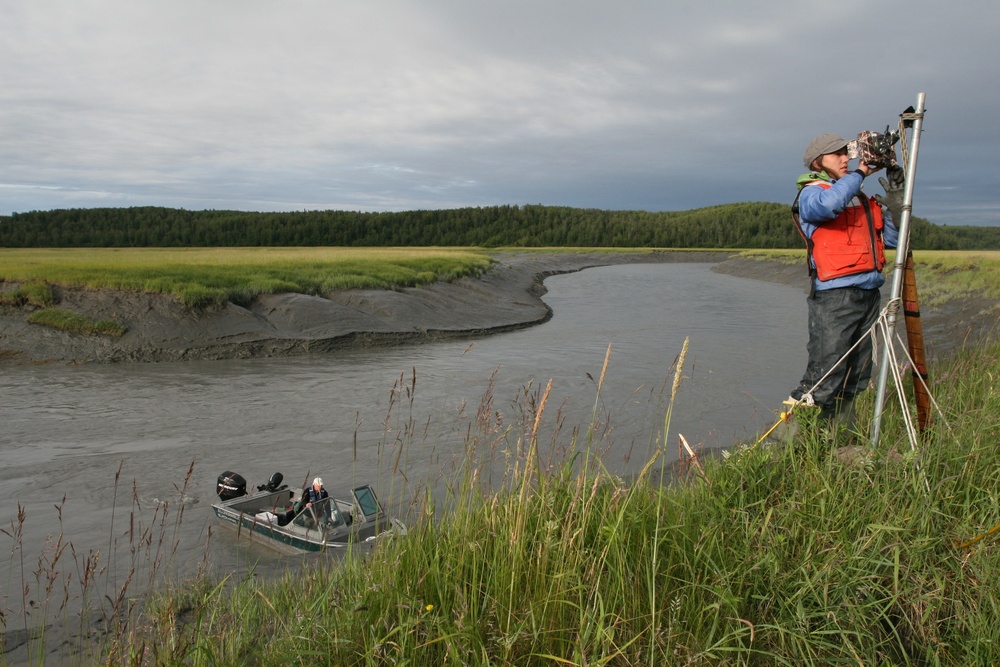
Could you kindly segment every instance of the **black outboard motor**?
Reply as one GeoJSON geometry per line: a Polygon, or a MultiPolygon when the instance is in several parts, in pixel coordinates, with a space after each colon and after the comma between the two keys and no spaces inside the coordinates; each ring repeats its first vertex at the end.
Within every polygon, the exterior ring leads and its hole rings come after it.
{"type": "Polygon", "coordinates": [[[227,470],[218,477],[217,488],[217,494],[222,501],[226,501],[246,495],[246,481],[241,475],[227,470]]]}
{"type": "Polygon", "coordinates": [[[287,487],[288,485],[280,486],[283,479],[283,473],[277,472],[272,475],[267,484],[258,486],[256,490],[260,491],[273,492],[287,487]]]}

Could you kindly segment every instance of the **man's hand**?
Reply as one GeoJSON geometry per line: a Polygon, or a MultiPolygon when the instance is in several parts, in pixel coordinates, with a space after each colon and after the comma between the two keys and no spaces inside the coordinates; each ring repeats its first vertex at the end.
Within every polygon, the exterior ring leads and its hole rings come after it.
{"type": "Polygon", "coordinates": [[[885,178],[880,177],[879,181],[885,191],[885,196],[876,194],[874,198],[880,204],[886,207],[891,213],[894,224],[898,225],[901,221],[903,206],[903,198],[905,187],[905,173],[901,166],[895,165],[887,169],[885,178]]]}

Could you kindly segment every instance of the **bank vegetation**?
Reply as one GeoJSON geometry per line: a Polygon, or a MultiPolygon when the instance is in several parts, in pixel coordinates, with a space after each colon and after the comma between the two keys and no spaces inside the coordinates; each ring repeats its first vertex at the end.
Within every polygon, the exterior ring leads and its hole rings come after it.
{"type": "MultiPolygon", "coordinates": [[[[429,502],[415,508],[408,536],[382,542],[373,552],[341,562],[323,560],[278,580],[197,578],[159,592],[105,650],[114,664],[306,665],[467,664],[667,665],[997,664],[1000,659],[1000,547],[990,530],[1000,522],[996,501],[1000,480],[1000,395],[995,390],[1000,370],[1000,346],[966,351],[932,370],[932,390],[942,411],[913,448],[905,434],[901,407],[890,402],[879,443],[874,448],[847,433],[832,434],[804,413],[796,438],[737,445],[725,457],[703,457],[668,470],[664,466],[671,407],[667,408],[662,431],[652,435],[646,466],[638,479],[622,480],[606,471],[597,453],[596,431],[584,429],[555,446],[537,439],[539,423],[555,417],[541,387],[517,423],[503,422],[487,390],[443,512],[429,502]],[[502,466],[500,485],[487,486],[495,465],[502,466]]],[[[671,391],[683,391],[683,351],[677,364],[671,391]]]]}
{"type": "MultiPolygon", "coordinates": [[[[462,248],[335,248],[291,247],[269,248],[238,247],[234,248],[64,248],[0,249],[0,306],[51,306],[56,302],[52,285],[67,285],[98,289],[119,289],[170,294],[189,307],[202,307],[231,302],[243,306],[262,294],[289,292],[317,295],[341,289],[394,289],[481,275],[504,256],[504,249],[462,248]]],[[[914,251],[918,282],[925,304],[932,306],[951,299],[974,298],[1000,299],[1000,251],[914,251]]],[[[739,251],[739,256],[803,266],[803,281],[806,275],[804,250],[755,249],[739,251]]],[[[638,249],[566,248],[535,248],[519,250],[527,252],[633,252],[638,249]]],[[[895,257],[889,252],[889,275],[895,257]]]]}
{"type": "Polygon", "coordinates": [[[170,294],[189,307],[201,307],[229,302],[244,306],[261,294],[288,292],[318,295],[331,291],[358,288],[396,289],[478,275],[490,267],[492,259],[475,249],[433,248],[144,248],[0,249],[0,303],[26,302],[34,286],[50,284],[170,294]],[[15,287],[3,290],[4,283],[15,287]]]}

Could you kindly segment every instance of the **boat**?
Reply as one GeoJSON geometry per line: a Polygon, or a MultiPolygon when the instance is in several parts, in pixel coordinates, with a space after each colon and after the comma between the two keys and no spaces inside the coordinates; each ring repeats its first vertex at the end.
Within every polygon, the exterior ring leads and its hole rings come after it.
{"type": "Polygon", "coordinates": [[[285,553],[315,552],[346,547],[353,543],[370,542],[390,534],[405,533],[405,528],[397,519],[388,520],[370,484],[353,488],[349,499],[329,497],[308,506],[301,500],[307,489],[293,489],[282,483],[283,475],[279,472],[274,473],[266,484],[258,486],[255,492],[248,492],[245,477],[228,470],[219,476],[216,491],[220,500],[212,505],[215,514],[222,524],[236,529],[239,535],[248,534],[250,538],[261,537],[261,542],[285,553]]]}

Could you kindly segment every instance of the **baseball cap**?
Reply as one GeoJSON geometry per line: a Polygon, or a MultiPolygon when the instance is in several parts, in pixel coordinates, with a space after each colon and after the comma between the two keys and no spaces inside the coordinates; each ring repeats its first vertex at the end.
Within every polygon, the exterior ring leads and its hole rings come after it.
{"type": "Polygon", "coordinates": [[[805,150],[803,159],[806,169],[810,169],[813,162],[818,158],[823,155],[836,152],[847,146],[848,141],[833,133],[825,133],[813,138],[805,150]]]}

